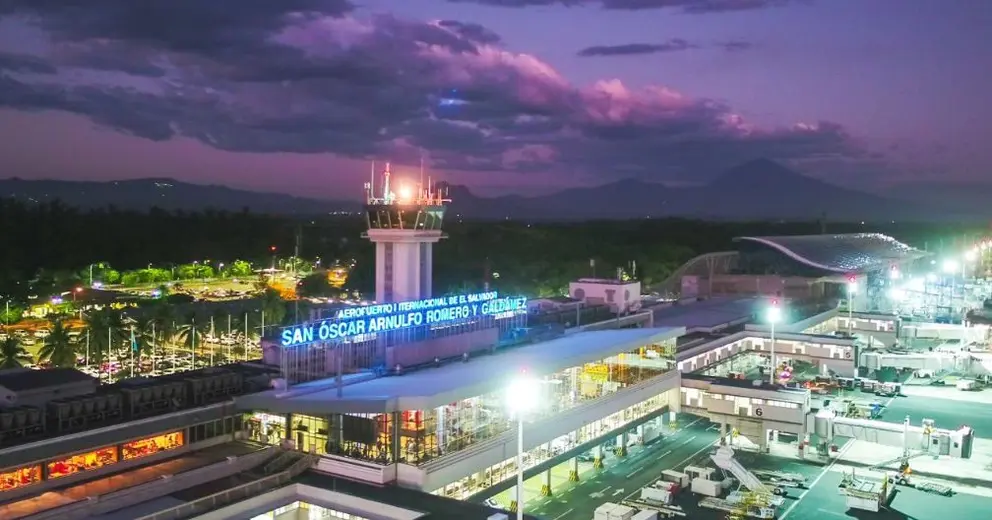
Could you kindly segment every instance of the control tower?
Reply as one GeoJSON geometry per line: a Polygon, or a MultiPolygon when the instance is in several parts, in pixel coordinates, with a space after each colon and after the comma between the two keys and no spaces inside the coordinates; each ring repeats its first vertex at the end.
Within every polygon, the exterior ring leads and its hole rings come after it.
{"type": "Polygon", "coordinates": [[[442,228],[447,199],[428,182],[424,184],[422,168],[420,182],[392,179],[389,162],[382,173],[378,193],[375,183],[376,172],[373,164],[372,178],[365,186],[367,200],[365,208],[368,230],[363,236],[376,245],[376,302],[383,303],[417,300],[432,297],[432,245],[445,237],[442,228]]]}

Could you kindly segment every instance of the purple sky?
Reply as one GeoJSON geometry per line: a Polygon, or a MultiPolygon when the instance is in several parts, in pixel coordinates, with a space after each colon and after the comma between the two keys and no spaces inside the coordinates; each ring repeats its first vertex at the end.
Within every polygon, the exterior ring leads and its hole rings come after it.
{"type": "Polygon", "coordinates": [[[912,180],[991,181],[992,93],[992,0],[360,0],[289,0],[253,2],[230,0],[101,0],[84,4],[69,0],[7,0],[0,4],[0,177],[96,180],[159,177],[328,198],[357,197],[372,159],[405,164],[408,173],[422,156],[435,176],[488,193],[539,191],[633,177],[676,184],[703,183],[728,167],[760,156],[780,160],[803,172],[836,183],[875,188],[912,180]]]}

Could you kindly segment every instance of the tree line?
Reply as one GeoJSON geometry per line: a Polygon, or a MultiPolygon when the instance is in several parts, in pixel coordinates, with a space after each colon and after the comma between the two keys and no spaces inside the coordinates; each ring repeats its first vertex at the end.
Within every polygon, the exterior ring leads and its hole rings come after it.
{"type": "MultiPolygon", "coordinates": [[[[134,283],[164,279],[167,265],[170,279],[201,276],[192,262],[198,260],[202,271],[204,259],[237,259],[267,266],[276,256],[332,259],[353,265],[345,288],[369,294],[373,291],[374,247],[360,236],[367,224],[358,216],[327,216],[304,219],[243,212],[169,212],[158,209],[141,212],[108,208],[86,212],[57,202],[30,204],[0,198],[0,235],[5,243],[0,249],[0,295],[16,299],[64,289],[89,278],[88,266],[101,261],[134,283]]],[[[614,276],[618,267],[649,285],[662,281],[681,264],[701,253],[731,249],[736,236],[820,234],[820,222],[711,222],[681,219],[650,219],[572,223],[507,221],[489,222],[461,221],[449,215],[444,227],[447,237],[435,246],[434,265],[435,292],[480,290],[484,287],[531,296],[561,294],[569,281],[582,276],[614,276]]],[[[947,237],[980,231],[941,225],[902,223],[863,224],[859,223],[829,223],[828,233],[881,231],[918,247],[941,245],[947,237]]]]}

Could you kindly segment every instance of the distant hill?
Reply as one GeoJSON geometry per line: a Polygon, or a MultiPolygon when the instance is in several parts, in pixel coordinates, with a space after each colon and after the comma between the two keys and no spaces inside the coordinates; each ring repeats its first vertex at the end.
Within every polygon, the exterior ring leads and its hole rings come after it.
{"type": "Polygon", "coordinates": [[[154,207],[170,210],[196,211],[208,208],[227,211],[240,211],[245,207],[256,213],[311,215],[325,214],[337,211],[354,212],[361,208],[357,201],[331,201],[303,198],[283,194],[255,192],[214,185],[201,185],[182,182],[171,179],[146,179],[100,182],[77,181],[0,179],[0,197],[38,203],[59,200],[68,205],[86,209],[113,206],[121,209],[144,210],[154,207]]]}
{"type": "MultiPolygon", "coordinates": [[[[767,159],[760,159],[731,168],[707,185],[696,187],[674,187],[633,179],[622,180],[591,188],[572,188],[548,195],[529,197],[514,195],[481,198],[462,185],[446,185],[452,201],[448,213],[476,219],[570,220],[681,217],[727,220],[762,219],[815,219],[824,216],[831,220],[900,220],[929,221],[973,219],[987,213],[980,195],[969,206],[941,203],[919,194],[896,199],[838,186],[805,176],[767,159]]],[[[257,213],[315,215],[360,210],[360,201],[326,201],[272,193],[261,193],[210,185],[198,185],[167,179],[147,179],[109,182],[33,181],[10,179],[0,181],[0,196],[38,202],[59,199],[70,205],[87,208],[113,206],[129,209],[146,209],[155,206],[170,210],[200,210],[208,208],[236,211],[246,207],[257,213]]],[[[992,196],[992,189],[983,193],[992,196]]]]}
{"type": "Polygon", "coordinates": [[[936,220],[962,217],[962,212],[949,212],[927,203],[911,203],[838,186],[804,176],[770,160],[760,159],[737,166],[727,171],[708,184],[700,187],[673,187],[632,179],[623,180],[597,187],[568,189],[554,194],[535,197],[510,196],[494,198],[475,197],[465,186],[449,186],[449,192],[453,200],[451,210],[466,217],[493,219],[515,218],[532,219],[563,219],[673,217],[690,217],[720,219],[814,219],[823,216],[836,220],[936,220]]]}

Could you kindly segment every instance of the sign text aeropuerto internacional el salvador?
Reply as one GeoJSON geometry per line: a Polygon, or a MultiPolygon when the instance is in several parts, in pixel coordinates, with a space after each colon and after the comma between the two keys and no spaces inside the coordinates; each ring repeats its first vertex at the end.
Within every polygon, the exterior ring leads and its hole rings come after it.
{"type": "Polygon", "coordinates": [[[313,323],[284,328],[279,339],[282,346],[295,346],[318,341],[340,340],[358,335],[387,332],[413,327],[436,324],[485,316],[513,315],[526,312],[527,299],[522,297],[499,297],[496,291],[482,293],[439,297],[413,301],[344,308],[338,311],[335,317],[313,323]]]}

